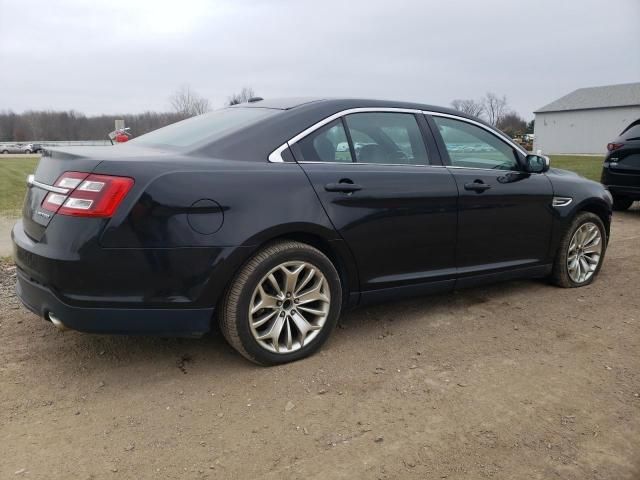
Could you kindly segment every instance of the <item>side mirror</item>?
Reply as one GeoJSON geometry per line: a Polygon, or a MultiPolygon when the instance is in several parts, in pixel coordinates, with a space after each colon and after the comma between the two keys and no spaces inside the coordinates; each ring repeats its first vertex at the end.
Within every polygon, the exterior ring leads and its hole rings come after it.
{"type": "Polygon", "coordinates": [[[543,173],[549,170],[550,165],[550,161],[549,157],[542,155],[530,154],[525,157],[525,167],[527,172],[532,173],[543,173]]]}

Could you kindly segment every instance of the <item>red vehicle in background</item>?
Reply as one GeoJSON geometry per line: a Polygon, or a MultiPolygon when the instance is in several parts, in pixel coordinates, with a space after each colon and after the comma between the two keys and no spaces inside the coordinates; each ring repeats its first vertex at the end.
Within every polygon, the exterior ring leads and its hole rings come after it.
{"type": "Polygon", "coordinates": [[[130,131],[130,127],[124,127],[126,128],[117,129],[109,133],[108,136],[112,143],[123,143],[128,141],[131,135],[130,131]]]}

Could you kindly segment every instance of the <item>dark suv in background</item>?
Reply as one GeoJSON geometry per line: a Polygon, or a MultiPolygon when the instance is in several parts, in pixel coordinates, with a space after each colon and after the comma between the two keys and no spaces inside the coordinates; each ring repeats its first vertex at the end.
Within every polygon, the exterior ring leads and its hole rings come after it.
{"type": "Polygon", "coordinates": [[[607,145],[608,152],[603,167],[601,181],[610,191],[613,197],[613,205],[615,210],[627,210],[633,202],[640,199],[640,118],[632,123],[612,142],[607,145]]]}

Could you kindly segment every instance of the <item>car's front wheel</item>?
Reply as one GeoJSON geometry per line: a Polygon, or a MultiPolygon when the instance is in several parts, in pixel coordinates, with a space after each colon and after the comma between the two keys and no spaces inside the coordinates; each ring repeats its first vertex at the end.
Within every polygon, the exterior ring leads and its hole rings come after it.
{"type": "Polygon", "coordinates": [[[596,215],[590,212],[580,212],[576,216],[561,241],[554,264],[551,278],[556,285],[567,288],[579,287],[590,284],[598,274],[603,262],[607,243],[605,227],[601,219],[596,215]]]}
{"type": "Polygon", "coordinates": [[[634,201],[632,198],[618,195],[613,195],[613,209],[618,211],[622,211],[626,210],[630,208],[634,201]]]}
{"type": "Polygon", "coordinates": [[[232,282],[222,302],[219,319],[222,332],[229,343],[249,360],[262,365],[274,365],[301,359],[315,352],[327,339],[338,320],[342,303],[342,289],[339,276],[333,264],[322,252],[307,244],[291,241],[283,241],[266,246],[245,264],[232,282]]]}
{"type": "Polygon", "coordinates": [[[30,155],[32,152],[32,151],[28,149],[24,151],[24,154],[30,155]]]}

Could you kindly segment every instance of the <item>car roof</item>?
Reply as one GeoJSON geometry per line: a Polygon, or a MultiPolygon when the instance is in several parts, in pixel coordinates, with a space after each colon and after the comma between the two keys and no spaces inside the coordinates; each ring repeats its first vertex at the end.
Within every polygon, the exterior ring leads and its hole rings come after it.
{"type": "Polygon", "coordinates": [[[229,108],[265,108],[281,110],[288,110],[311,103],[323,101],[325,99],[310,97],[291,97],[267,99],[263,99],[255,96],[256,100],[251,100],[248,102],[235,105],[229,108]]]}
{"type": "Polygon", "coordinates": [[[414,102],[350,98],[297,98],[254,99],[250,102],[227,107],[229,109],[253,109],[257,108],[270,109],[273,114],[228,134],[212,142],[204,142],[189,151],[195,154],[204,154],[224,159],[263,160],[272,152],[306,129],[335,114],[354,109],[403,109],[438,113],[465,118],[487,125],[483,120],[452,109],[414,102]]]}
{"type": "Polygon", "coordinates": [[[413,102],[359,98],[337,98],[293,97],[291,98],[283,98],[263,99],[236,105],[230,108],[266,108],[282,110],[291,110],[303,107],[307,107],[307,109],[332,107],[337,110],[344,110],[352,108],[380,107],[381,108],[401,108],[430,111],[450,114],[477,120],[479,119],[449,108],[413,102]]]}

